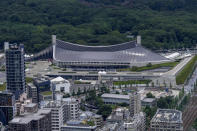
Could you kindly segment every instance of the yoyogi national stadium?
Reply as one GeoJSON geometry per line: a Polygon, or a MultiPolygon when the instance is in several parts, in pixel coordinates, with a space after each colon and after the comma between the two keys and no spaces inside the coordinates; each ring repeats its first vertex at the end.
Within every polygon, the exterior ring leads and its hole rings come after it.
{"type": "Polygon", "coordinates": [[[155,64],[162,63],[170,61],[170,60],[164,57],[145,48],[141,45],[141,38],[139,35],[136,40],[124,43],[114,45],[104,46],[90,46],[75,44],[56,39],[55,35],[52,36],[53,52],[53,62],[60,67],[70,68],[81,69],[94,69],[98,70],[105,69],[115,69],[126,68],[134,66],[143,66],[148,64],[149,63],[155,64]]]}

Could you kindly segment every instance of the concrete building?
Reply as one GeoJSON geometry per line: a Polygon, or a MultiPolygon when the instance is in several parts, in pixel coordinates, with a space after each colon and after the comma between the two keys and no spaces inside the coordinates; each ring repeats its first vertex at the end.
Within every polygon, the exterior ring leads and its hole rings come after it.
{"type": "Polygon", "coordinates": [[[24,113],[25,111],[24,107],[26,106],[24,105],[31,104],[32,103],[32,99],[30,99],[27,97],[27,93],[22,93],[19,98],[16,102],[15,107],[16,105],[16,115],[19,115],[24,113]]]}
{"type": "Polygon", "coordinates": [[[166,131],[183,131],[183,125],[182,116],[182,112],[177,110],[171,109],[158,109],[156,113],[152,119],[150,123],[151,131],[161,131],[159,130],[166,131]]]}
{"type": "Polygon", "coordinates": [[[146,127],[146,117],[144,113],[143,112],[139,112],[141,113],[136,114],[133,116],[131,121],[128,121],[124,122],[124,126],[123,124],[124,128],[124,131],[145,131],[146,127]]]}
{"type": "Polygon", "coordinates": [[[18,99],[21,93],[25,92],[25,69],[24,52],[24,45],[20,44],[19,46],[16,44],[9,44],[7,41],[6,43],[5,41],[4,46],[6,61],[6,76],[7,86],[7,90],[9,90],[13,93],[14,93],[16,99],[18,99]]]}
{"type": "MultiPolygon", "coordinates": [[[[8,131],[51,131],[51,110],[47,109],[32,110],[28,109],[23,115],[16,117],[9,122],[9,127],[8,131]],[[31,112],[28,112],[29,111],[31,112]]],[[[33,106],[31,107],[35,109],[35,107],[33,106]]]]}
{"type": "Polygon", "coordinates": [[[65,124],[61,127],[61,131],[96,131],[97,128],[96,125],[90,125],[87,123],[83,121],[75,120],[71,120],[67,122],[65,123],[67,124],[65,124]]]}
{"type": "Polygon", "coordinates": [[[130,102],[130,96],[128,95],[114,94],[103,94],[101,97],[104,103],[107,104],[117,104],[124,103],[129,104],[130,102]]]}
{"type": "Polygon", "coordinates": [[[130,99],[129,108],[131,118],[132,117],[136,114],[140,113],[141,109],[141,101],[140,94],[136,92],[134,92],[129,95],[130,99]]]}
{"type": "Polygon", "coordinates": [[[113,111],[109,117],[108,117],[106,121],[110,123],[119,123],[119,124],[123,122],[124,121],[126,121],[130,119],[130,114],[128,109],[126,108],[117,108],[117,109],[113,111]]]}
{"type": "Polygon", "coordinates": [[[61,101],[64,101],[66,103],[65,108],[66,111],[65,112],[67,120],[73,120],[74,119],[75,120],[79,118],[79,103],[77,99],[73,98],[65,98],[61,101]]]}
{"type": "Polygon", "coordinates": [[[51,88],[53,92],[59,91],[58,92],[70,93],[70,82],[69,81],[64,79],[65,78],[59,77],[56,78],[51,80],[51,88]]]}
{"type": "Polygon", "coordinates": [[[27,86],[27,94],[28,98],[31,98],[32,99],[32,103],[39,103],[39,88],[37,87],[32,83],[28,83],[27,86]]]}
{"type": "Polygon", "coordinates": [[[5,91],[0,91],[0,123],[1,121],[3,125],[7,125],[10,120],[13,119],[13,118],[16,114],[15,102],[15,98],[13,94],[11,92],[5,91]]]}
{"type": "Polygon", "coordinates": [[[50,101],[43,107],[46,109],[51,109],[51,125],[52,131],[59,131],[61,126],[62,126],[66,118],[64,117],[66,117],[65,112],[65,103],[64,103],[60,101],[50,101]]]}

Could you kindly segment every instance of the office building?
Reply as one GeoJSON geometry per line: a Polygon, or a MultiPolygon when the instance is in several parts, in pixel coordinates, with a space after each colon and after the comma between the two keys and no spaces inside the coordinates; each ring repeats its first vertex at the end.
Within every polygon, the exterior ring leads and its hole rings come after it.
{"type": "Polygon", "coordinates": [[[28,83],[27,86],[27,94],[28,98],[31,98],[32,99],[32,103],[39,103],[39,88],[37,87],[32,83],[28,83]]]}
{"type": "Polygon", "coordinates": [[[41,109],[37,110],[34,105],[35,104],[31,104],[31,106],[30,104],[24,114],[16,117],[9,122],[9,127],[8,131],[51,131],[51,110],[47,109],[41,109]],[[34,109],[31,109],[32,108],[34,109]]]}
{"type": "Polygon", "coordinates": [[[74,98],[65,98],[61,101],[64,101],[66,103],[65,106],[65,113],[67,120],[75,120],[79,118],[79,104],[78,100],[77,100],[74,98]]]}
{"type": "Polygon", "coordinates": [[[64,119],[66,119],[65,116],[66,118],[65,112],[65,108],[64,110],[65,106],[65,103],[60,101],[49,101],[44,107],[44,109],[51,109],[51,125],[52,131],[59,131],[64,122],[64,119]]]}
{"type": "Polygon", "coordinates": [[[183,125],[182,116],[182,112],[174,109],[158,109],[156,113],[153,117],[150,123],[151,131],[162,131],[160,130],[165,131],[183,131],[183,125]]]}
{"type": "Polygon", "coordinates": [[[141,101],[140,94],[136,92],[132,92],[134,93],[129,94],[130,100],[129,106],[130,116],[132,117],[136,114],[140,113],[141,109],[141,101]]]}
{"type": "Polygon", "coordinates": [[[12,91],[10,92],[14,93],[16,99],[18,99],[21,93],[25,92],[25,69],[24,52],[24,47],[21,43],[20,45],[14,44],[10,44],[7,42],[5,42],[4,46],[6,61],[6,76],[7,86],[7,90],[12,91]]]}
{"type": "Polygon", "coordinates": [[[14,117],[16,113],[15,104],[15,99],[14,95],[10,92],[6,91],[0,91],[0,123],[1,121],[3,125],[7,125],[10,120],[14,118],[12,117],[14,117]]]}

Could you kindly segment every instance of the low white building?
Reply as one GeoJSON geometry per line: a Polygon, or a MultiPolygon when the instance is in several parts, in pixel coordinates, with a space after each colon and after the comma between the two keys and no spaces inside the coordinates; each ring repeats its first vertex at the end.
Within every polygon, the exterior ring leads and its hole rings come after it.
{"type": "Polygon", "coordinates": [[[65,78],[59,77],[52,79],[51,82],[51,87],[52,91],[56,91],[54,92],[58,91],[59,92],[70,93],[70,87],[71,85],[69,81],[64,79],[65,78]]]}
{"type": "Polygon", "coordinates": [[[101,97],[104,103],[107,104],[117,104],[124,103],[129,104],[130,102],[130,96],[128,95],[114,94],[109,94],[105,93],[107,94],[103,94],[101,97]]]}

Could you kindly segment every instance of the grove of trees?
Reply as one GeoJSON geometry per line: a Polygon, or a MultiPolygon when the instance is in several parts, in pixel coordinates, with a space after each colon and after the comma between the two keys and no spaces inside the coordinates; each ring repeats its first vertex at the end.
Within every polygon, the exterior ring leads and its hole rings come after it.
{"type": "Polygon", "coordinates": [[[104,45],[115,44],[131,40],[128,36],[133,35],[131,36],[141,35],[143,40],[142,41],[144,46],[151,49],[158,49],[181,48],[194,47],[197,41],[197,0],[136,0],[138,1],[130,0],[52,0],[0,0],[0,49],[3,49],[3,42],[7,41],[20,43],[24,43],[27,52],[37,52],[45,48],[51,44],[51,35],[56,34],[58,38],[66,41],[89,45],[104,45]]]}

